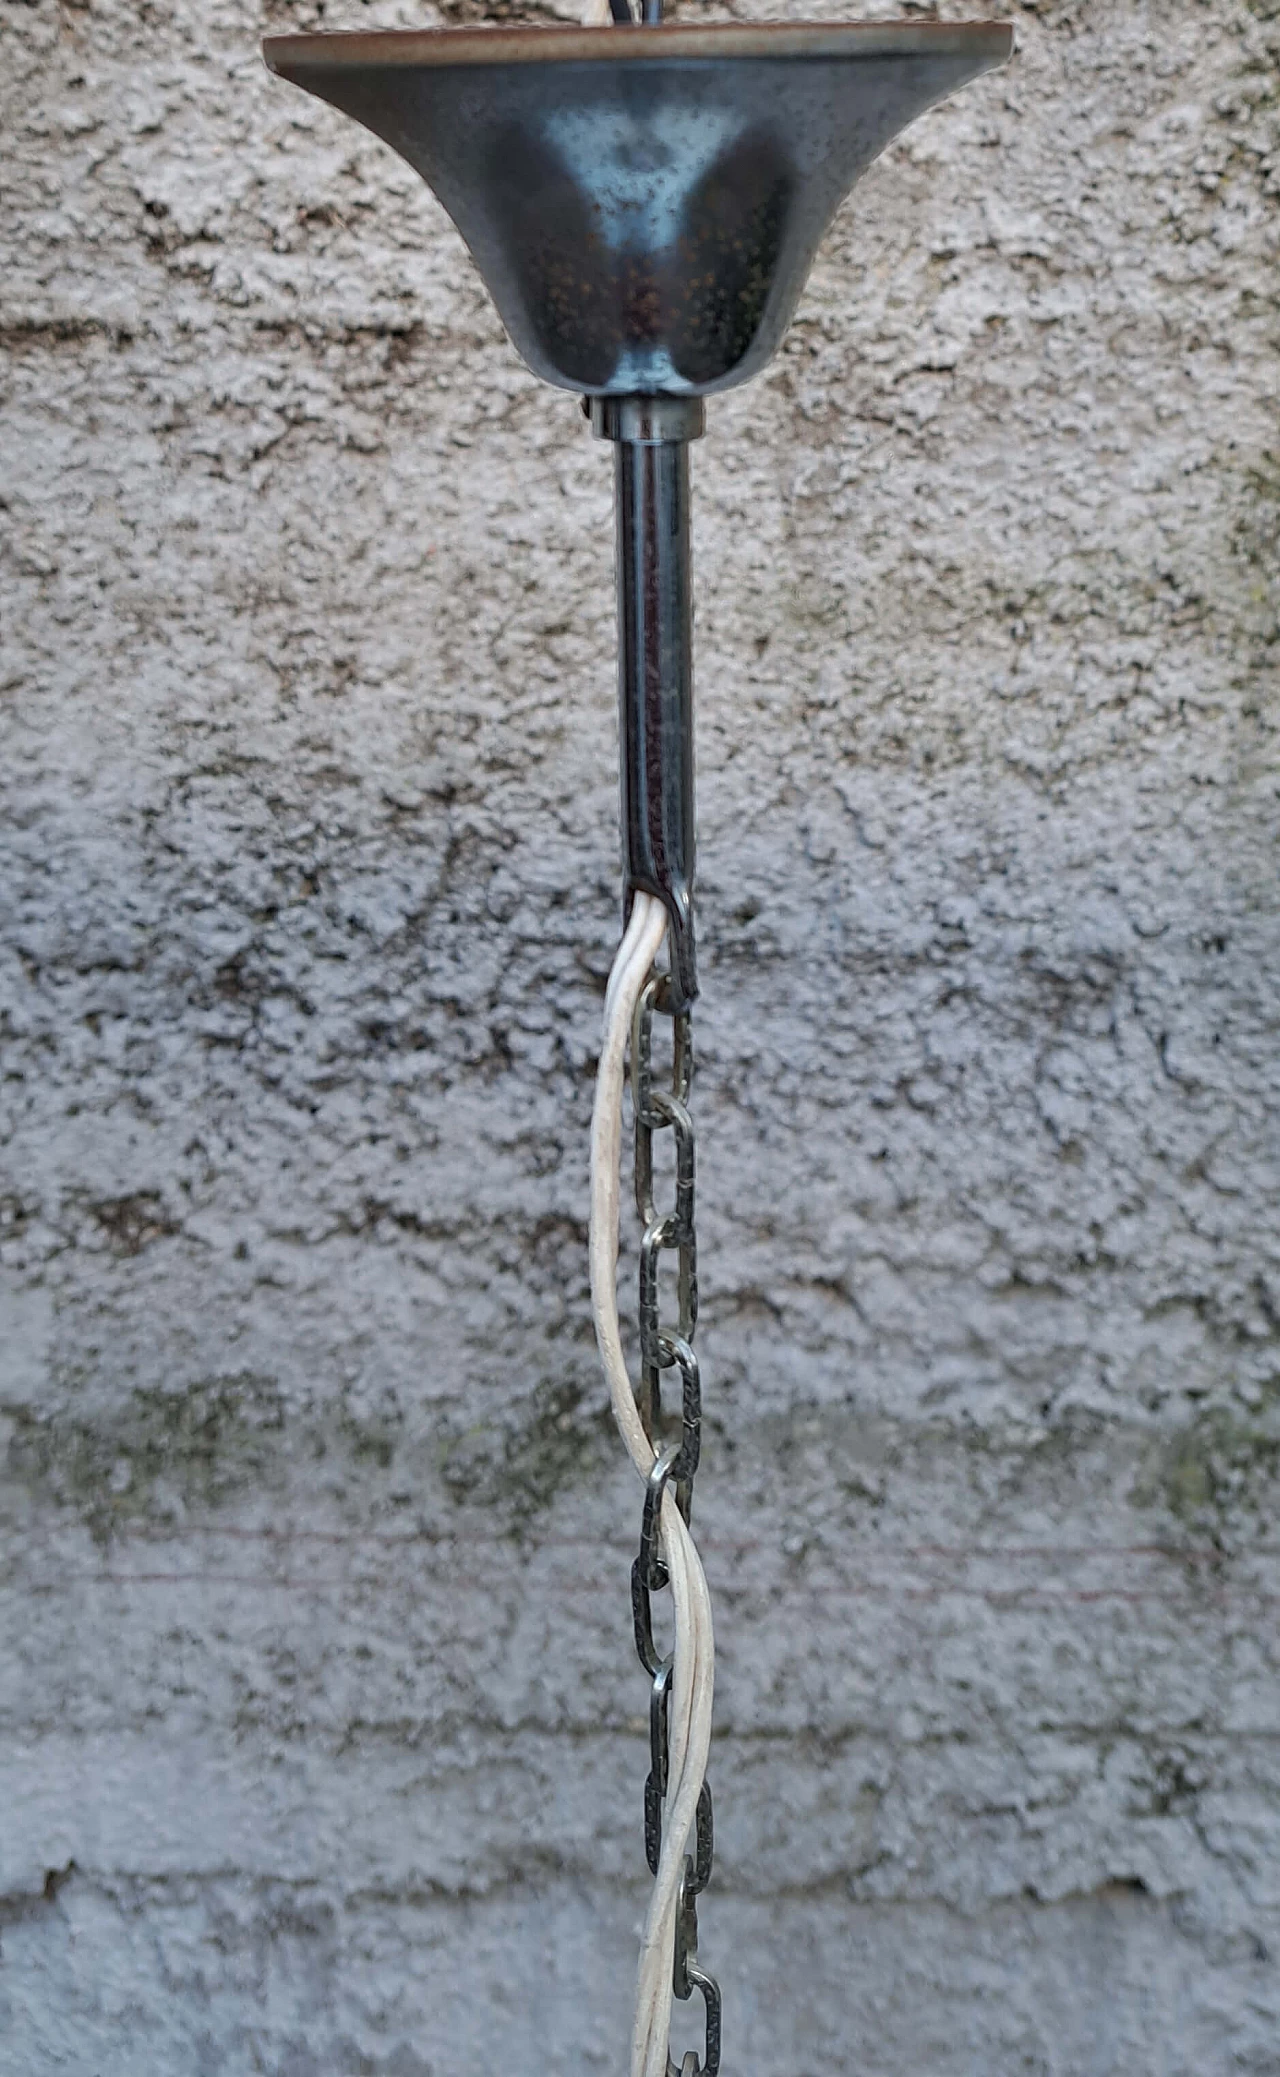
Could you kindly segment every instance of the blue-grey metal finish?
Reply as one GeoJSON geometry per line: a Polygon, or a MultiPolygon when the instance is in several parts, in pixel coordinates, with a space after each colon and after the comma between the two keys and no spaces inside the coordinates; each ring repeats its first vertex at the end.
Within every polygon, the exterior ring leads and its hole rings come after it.
{"type": "Polygon", "coordinates": [[[682,1011],[698,992],[691,901],[695,856],[688,442],[702,431],[701,396],[746,381],[773,353],[791,316],[818,243],[838,203],[885,144],[928,105],[1009,57],[1012,29],[995,24],[663,25],[660,0],[612,2],[614,28],[347,33],[268,38],[263,49],[270,68],[363,122],[419,171],[448,210],[474,256],[516,348],[538,376],[590,396],[594,430],[616,443],[620,738],[625,902],[640,888],[662,897],[670,916],[670,1009],[682,1011]]]}
{"type": "MultiPolygon", "coordinates": [[[[269,66],[367,124],[421,173],[456,221],[521,356],[546,381],[584,393],[595,433],[615,443],[620,749],[625,902],[647,889],[667,905],[670,974],[650,977],[636,1005],[631,1046],[637,1204],[641,1218],[639,1410],[646,1434],[658,1445],[663,1368],[681,1373],[681,1442],[659,1450],[648,1483],[632,1596],[637,1650],[650,1678],[650,1769],[645,1788],[645,1850],[651,1872],[660,1872],[669,1777],[669,1709],[674,1660],[656,1649],[649,1597],[670,1581],[657,1555],[657,1521],[669,1480],[686,1523],[701,1444],[703,1384],[692,1340],[697,1319],[696,1149],[687,1100],[692,1063],[689,1007],[698,990],[692,914],[695,821],[688,445],[703,432],[703,395],[747,380],[777,347],[833,209],[893,135],[932,102],[1009,57],[1013,32],[995,23],[666,27],[658,0],[610,0],[613,29],[349,34],[267,39],[269,66]],[[661,1216],[654,1203],[652,1133],[665,1126],[675,1132],[675,1209],[661,1216]],[[671,1090],[653,1088],[650,1024],[657,1006],[675,1019],[671,1090]],[[671,1332],[659,1326],[659,1257],[677,1251],[679,1316],[671,1332]]],[[[711,1874],[714,1815],[704,1779],[676,1908],[671,1989],[682,2000],[701,1990],[705,2012],[704,2052],[666,2061],[668,2077],[718,2077],[721,2057],[721,1992],[699,1962],[696,1899],[711,1874]]]]}
{"type": "Polygon", "coordinates": [[[821,236],[841,199],[890,139],[926,107],[1008,58],[1013,36],[1007,24],[681,26],[362,33],[269,38],[263,47],[270,68],[357,118],[395,148],[428,181],[466,240],[517,350],[533,371],[551,384],[594,395],[711,393],[749,379],[772,355],[789,321],[821,236]]]}

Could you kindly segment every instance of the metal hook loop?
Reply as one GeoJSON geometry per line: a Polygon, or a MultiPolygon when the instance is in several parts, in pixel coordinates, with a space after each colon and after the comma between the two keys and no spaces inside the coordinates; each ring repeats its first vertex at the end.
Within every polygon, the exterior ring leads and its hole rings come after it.
{"type": "MultiPolygon", "coordinates": [[[[694,2057],[694,2077],[718,2077],[721,2048],[721,2000],[718,1984],[697,1962],[697,1923],[695,1893],[692,1887],[694,1868],[692,1860],[686,1857],[685,1870],[678,1893],[672,1987],[674,1995],[681,2000],[689,1999],[695,1987],[702,1992],[705,2011],[704,2055],[700,2064],[694,2057]]],[[[668,2053],[668,2077],[688,2077],[690,2056],[686,2055],[678,2073],[673,2060],[668,2053]]]]}
{"type": "Polygon", "coordinates": [[[646,1484],[639,1553],[633,1564],[631,1575],[632,1603],[637,1653],[647,1672],[656,1679],[663,1663],[654,1644],[650,1594],[668,1585],[668,1573],[657,1553],[657,1539],[662,1498],[674,1466],[681,1453],[681,1446],[669,1444],[658,1453],[646,1484]]]}

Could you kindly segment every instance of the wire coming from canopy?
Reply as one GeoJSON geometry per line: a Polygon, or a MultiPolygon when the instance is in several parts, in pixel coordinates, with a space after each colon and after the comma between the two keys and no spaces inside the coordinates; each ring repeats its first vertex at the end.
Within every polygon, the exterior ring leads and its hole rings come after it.
{"type": "MultiPolygon", "coordinates": [[[[662,1849],[642,1938],[631,2054],[631,2077],[667,2077],[676,1913],[686,1853],[708,1764],[714,1681],[714,1642],[709,1592],[700,1557],[669,1484],[660,1504],[661,1555],[669,1573],[673,1604],[674,1632],[670,1724],[670,1774],[662,1849]]],[[[666,931],[666,910],[660,900],[639,891],[609,977],[591,1131],[589,1256],[593,1323],[616,1421],[637,1473],[647,1481],[656,1458],[655,1446],[646,1435],[622,1348],[617,1296],[621,1148],[626,1047],[636,1003],[652,971],[666,931]]]]}

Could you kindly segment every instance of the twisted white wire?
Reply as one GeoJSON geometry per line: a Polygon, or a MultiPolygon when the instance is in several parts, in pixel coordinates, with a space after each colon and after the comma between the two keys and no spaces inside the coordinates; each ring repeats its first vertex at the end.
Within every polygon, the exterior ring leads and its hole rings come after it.
{"type": "MultiPolygon", "coordinates": [[[[714,1646],[710,1601],[700,1557],[668,1485],[660,1512],[661,1553],[671,1581],[674,1623],[673,1666],[670,1706],[668,1791],[663,1843],[642,1939],[631,2055],[631,2077],[666,2077],[671,2010],[676,1907],[686,1851],[707,1766],[713,1698],[714,1646]]],[[[638,892],[607,986],[603,1038],[592,1120],[589,1248],[592,1315],[615,1418],[640,1478],[647,1479],[657,1453],[645,1434],[621,1346],[616,1285],[619,1226],[620,1169],[625,1051],[635,1005],[651,971],[667,926],[662,902],[638,892]]]]}

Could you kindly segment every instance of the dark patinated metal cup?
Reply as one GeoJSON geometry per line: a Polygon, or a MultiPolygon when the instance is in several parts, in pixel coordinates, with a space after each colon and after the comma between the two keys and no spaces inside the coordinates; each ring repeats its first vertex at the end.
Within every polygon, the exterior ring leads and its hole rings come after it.
{"type": "Polygon", "coordinates": [[[838,203],[890,139],[928,106],[1008,57],[1013,33],[1006,24],[890,24],[430,30],[275,37],[263,44],[269,68],[363,122],[416,168],[443,203],[474,256],[514,345],[533,371],[550,383],[591,394],[708,393],[748,380],[772,355],[792,314],[820,239],[838,203]]]}
{"type": "Polygon", "coordinates": [[[820,239],[841,199],[890,139],[925,108],[1010,56],[1013,30],[999,23],[803,24],[363,32],[271,37],[263,45],[269,68],[363,122],[423,175],[470,248],[516,349],[538,377],[591,397],[594,430],[616,443],[621,757],[625,895],[641,887],[663,898],[670,916],[671,1007],[687,1005],[697,988],[690,902],[694,862],[692,687],[687,445],[702,429],[701,397],[748,380],[769,360],[790,321],[820,239]]]}

